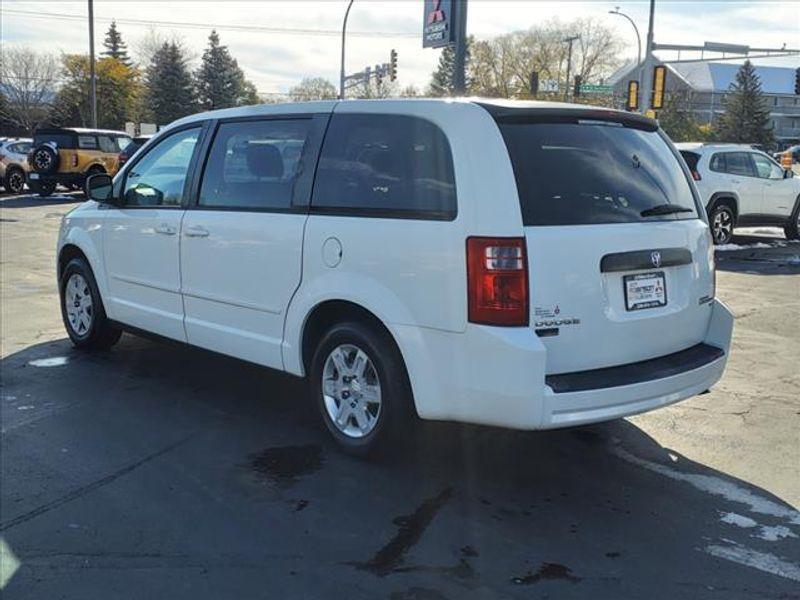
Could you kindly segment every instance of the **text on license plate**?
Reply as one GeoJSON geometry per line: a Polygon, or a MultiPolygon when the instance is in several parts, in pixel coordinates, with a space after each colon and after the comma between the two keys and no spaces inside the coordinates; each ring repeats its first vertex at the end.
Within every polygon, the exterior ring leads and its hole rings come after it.
{"type": "Polygon", "coordinates": [[[656,272],[652,273],[648,273],[624,276],[623,283],[626,306],[626,311],[631,311],[664,306],[667,304],[667,298],[665,276],[663,272],[656,272]]]}

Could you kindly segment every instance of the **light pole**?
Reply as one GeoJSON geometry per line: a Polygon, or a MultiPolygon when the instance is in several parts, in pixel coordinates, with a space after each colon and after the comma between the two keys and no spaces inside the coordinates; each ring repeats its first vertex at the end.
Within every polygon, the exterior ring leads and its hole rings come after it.
{"type": "Polygon", "coordinates": [[[346,30],[349,14],[353,4],[354,0],[349,0],[343,22],[342,30],[341,51],[340,78],[340,94],[339,96],[341,100],[345,100],[345,54],[346,30]]]}
{"type": "Polygon", "coordinates": [[[645,114],[652,109],[652,93],[653,81],[652,77],[653,69],[655,63],[653,55],[654,43],[654,28],[655,0],[650,0],[649,20],[644,62],[642,68],[643,72],[641,88],[644,92],[643,113],[645,114]]]}
{"type": "Polygon", "coordinates": [[[636,35],[638,52],[637,53],[637,65],[638,67],[641,63],[642,46],[640,34],[637,26],[633,19],[628,15],[620,11],[618,6],[613,10],[609,11],[609,14],[617,15],[623,17],[629,21],[633,27],[636,35]]]}
{"type": "Polygon", "coordinates": [[[90,92],[91,108],[92,128],[97,129],[97,110],[96,87],[95,59],[94,40],[93,4],[93,0],[88,0],[89,35],[90,49],[90,92]]]}
{"type": "Polygon", "coordinates": [[[580,39],[580,36],[576,35],[564,39],[563,42],[568,44],[568,58],[566,76],[564,99],[565,103],[567,101],[569,96],[570,82],[570,76],[572,57],[572,53],[573,45],[576,40],[580,39]]]}

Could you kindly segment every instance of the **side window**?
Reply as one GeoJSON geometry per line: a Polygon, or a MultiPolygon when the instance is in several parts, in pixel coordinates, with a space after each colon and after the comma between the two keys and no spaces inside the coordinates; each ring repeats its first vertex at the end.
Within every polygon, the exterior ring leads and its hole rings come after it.
{"type": "Polygon", "coordinates": [[[759,178],[768,179],[783,179],[783,169],[778,165],[766,157],[758,154],[753,154],[752,157],[759,178]]]}
{"type": "Polygon", "coordinates": [[[352,211],[368,215],[391,215],[439,219],[453,219],[456,213],[456,191],[451,149],[445,134],[433,123],[417,117],[398,115],[355,114],[339,114],[332,117],[325,139],[315,181],[312,206],[337,212],[352,211]]]}
{"type": "Polygon", "coordinates": [[[733,175],[745,176],[752,177],[756,177],[748,153],[742,152],[735,153],[725,153],[726,167],[726,173],[733,175]]]}
{"type": "Polygon", "coordinates": [[[230,122],[220,124],[209,152],[200,191],[199,205],[209,207],[284,209],[291,208],[295,183],[300,173],[300,161],[309,132],[311,123],[310,119],[272,120],[230,122]]]}
{"type": "Polygon", "coordinates": [[[202,128],[198,127],[177,132],[162,140],[156,145],[133,166],[126,176],[123,193],[123,204],[129,206],[181,206],[184,189],[190,163],[202,128]]]}
{"type": "Polygon", "coordinates": [[[725,154],[719,153],[713,155],[710,162],[710,169],[715,172],[726,173],[726,165],[725,154]]]}
{"type": "Polygon", "coordinates": [[[97,138],[92,135],[78,135],[78,148],[83,149],[97,149],[98,145],[97,138]]]}
{"type": "Polygon", "coordinates": [[[101,135],[97,137],[100,149],[103,153],[114,153],[119,151],[114,141],[110,136],[101,135]]]}
{"type": "Polygon", "coordinates": [[[117,153],[123,150],[132,142],[132,138],[125,136],[121,136],[113,139],[117,148],[117,153]]]}

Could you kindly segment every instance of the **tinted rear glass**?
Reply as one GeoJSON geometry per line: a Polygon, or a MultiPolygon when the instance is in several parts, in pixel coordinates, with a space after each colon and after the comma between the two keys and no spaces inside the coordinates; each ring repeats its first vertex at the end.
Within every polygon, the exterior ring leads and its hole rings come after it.
{"type": "Polygon", "coordinates": [[[312,205],[323,210],[353,214],[431,219],[453,219],[456,214],[456,194],[453,164],[449,143],[441,129],[430,121],[412,116],[376,114],[336,114],[332,117],[324,142],[315,182],[312,205]]]}
{"type": "Polygon", "coordinates": [[[60,148],[74,148],[75,146],[76,136],[68,133],[59,133],[37,133],[34,137],[34,146],[37,146],[43,143],[50,142],[55,143],[60,148]]]}
{"type": "Polygon", "coordinates": [[[566,225],[616,223],[697,218],[696,207],[690,185],[678,159],[658,132],[639,130],[615,124],[585,123],[504,123],[499,123],[513,166],[519,194],[524,225],[566,225]],[[668,214],[641,215],[643,211],[670,204],[691,211],[668,214]]]}
{"type": "Polygon", "coordinates": [[[680,153],[690,169],[690,170],[695,171],[697,170],[697,166],[700,156],[700,155],[694,152],[681,150],[680,153]]]}

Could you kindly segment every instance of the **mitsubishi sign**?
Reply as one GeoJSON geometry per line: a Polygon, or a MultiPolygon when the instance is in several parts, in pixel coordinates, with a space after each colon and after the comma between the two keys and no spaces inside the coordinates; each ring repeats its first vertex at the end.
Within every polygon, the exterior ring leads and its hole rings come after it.
{"type": "Polygon", "coordinates": [[[438,48],[452,44],[455,40],[455,24],[454,11],[457,4],[457,0],[424,0],[424,11],[423,44],[423,48],[438,48]]]}

